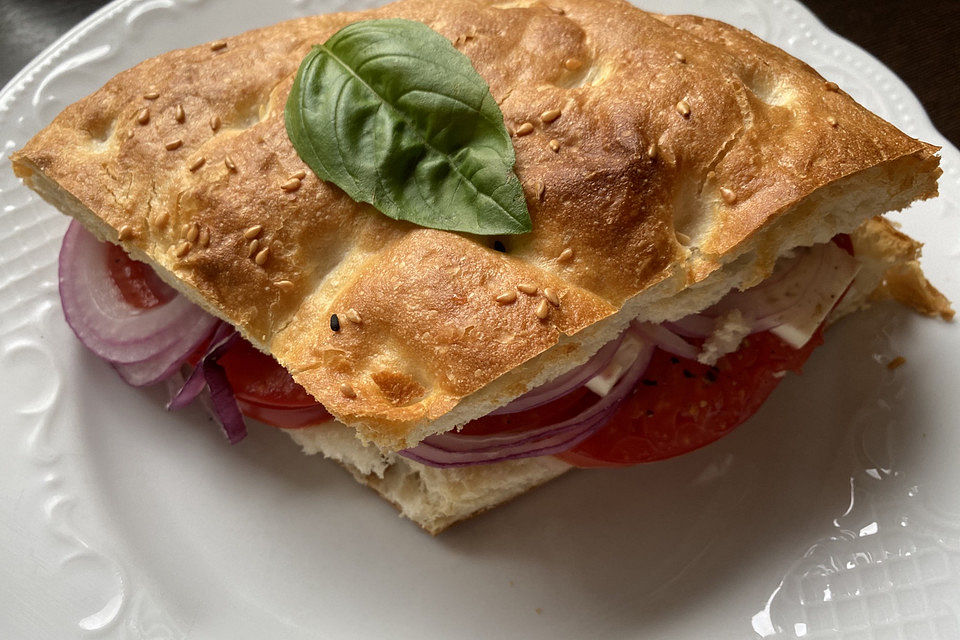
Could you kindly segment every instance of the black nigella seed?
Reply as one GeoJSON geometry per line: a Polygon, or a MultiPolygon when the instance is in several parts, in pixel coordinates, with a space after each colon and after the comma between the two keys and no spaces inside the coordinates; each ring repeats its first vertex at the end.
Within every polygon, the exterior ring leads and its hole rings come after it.
{"type": "Polygon", "coordinates": [[[708,370],[705,374],[706,379],[710,381],[711,382],[715,382],[717,378],[715,373],[711,370],[708,370]]]}
{"type": "Polygon", "coordinates": [[[689,378],[694,378],[695,374],[686,369],[684,369],[682,373],[683,373],[684,377],[689,378]]]}
{"type": "Polygon", "coordinates": [[[336,314],[332,314],[330,318],[330,326],[331,330],[335,332],[339,332],[341,327],[340,326],[340,322],[338,317],[336,314]]]}
{"type": "Polygon", "coordinates": [[[654,415],[654,411],[648,409],[647,411],[646,409],[646,415],[647,417],[651,417],[654,415]]]}
{"type": "Polygon", "coordinates": [[[494,243],[494,249],[499,252],[506,252],[506,248],[504,244],[500,240],[496,240],[494,243]]]}
{"type": "Polygon", "coordinates": [[[679,359],[675,357],[671,357],[669,361],[673,364],[677,364],[679,363],[679,359]]]}
{"type": "Polygon", "coordinates": [[[657,386],[657,383],[658,384],[656,380],[644,379],[643,378],[642,383],[642,384],[646,386],[657,386]]]}

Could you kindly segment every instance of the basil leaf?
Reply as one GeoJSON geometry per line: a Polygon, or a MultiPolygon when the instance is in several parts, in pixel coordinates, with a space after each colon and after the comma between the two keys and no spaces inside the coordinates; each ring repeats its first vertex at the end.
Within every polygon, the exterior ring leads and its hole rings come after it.
{"type": "Polygon", "coordinates": [[[501,113],[487,85],[466,56],[455,49],[449,41],[422,23],[398,19],[359,21],[340,30],[322,45],[315,46],[302,62],[285,107],[286,130],[299,155],[321,179],[335,183],[356,201],[369,203],[388,216],[433,228],[482,234],[513,234],[531,231],[531,223],[520,183],[513,171],[516,156],[501,113]]]}

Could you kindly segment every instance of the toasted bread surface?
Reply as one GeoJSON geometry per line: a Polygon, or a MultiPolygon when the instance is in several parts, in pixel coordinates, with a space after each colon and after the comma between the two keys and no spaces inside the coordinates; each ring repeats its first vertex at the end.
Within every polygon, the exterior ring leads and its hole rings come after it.
{"type": "Polygon", "coordinates": [[[699,17],[654,15],[617,0],[521,2],[403,0],[372,11],[302,18],[228,38],[225,46],[200,45],[147,60],[70,107],[12,158],[23,180],[106,240],[120,244],[205,308],[235,325],[257,346],[271,353],[335,416],[384,450],[398,450],[485,413],[527,389],[580,363],[636,315],[678,316],[710,303],[728,289],[761,279],[784,250],[854,229],[863,219],[936,194],[937,149],[911,138],[862,107],[797,59],[741,30],[699,17]],[[508,252],[495,252],[492,239],[420,228],[387,218],[318,179],[298,157],[284,130],[283,108],[293,75],[309,48],[356,20],[386,17],[421,20],[455,43],[488,83],[511,132],[529,121],[534,132],[514,137],[517,165],[534,226],[530,234],[502,239],[508,252]],[[550,287],[561,301],[543,319],[535,312],[550,287]],[[520,285],[531,285],[508,305],[495,299],[520,285]],[[561,116],[546,123],[539,114],[559,108],[561,116]],[[339,316],[341,331],[330,331],[330,315],[339,316]]]}
{"type": "MultiPolygon", "coordinates": [[[[572,469],[568,464],[549,456],[462,468],[431,468],[396,455],[383,453],[373,446],[361,443],[350,429],[334,423],[287,432],[309,454],[319,453],[340,463],[359,482],[368,486],[394,505],[401,513],[434,535],[454,524],[512,499],[572,469]]],[[[876,301],[897,296],[899,301],[924,314],[952,318],[953,311],[948,301],[927,282],[917,266],[920,250],[919,243],[900,232],[887,219],[875,218],[867,221],[851,235],[861,267],[852,286],[829,318],[831,324],[854,311],[866,308],[876,301]],[[908,272],[917,275],[904,279],[899,275],[908,272]]]]}

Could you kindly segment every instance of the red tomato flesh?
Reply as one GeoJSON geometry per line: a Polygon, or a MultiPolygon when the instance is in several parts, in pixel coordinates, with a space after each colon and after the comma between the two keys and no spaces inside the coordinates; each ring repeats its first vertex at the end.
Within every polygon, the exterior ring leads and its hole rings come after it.
{"type": "Polygon", "coordinates": [[[292,378],[289,373],[270,356],[262,353],[244,339],[235,343],[218,361],[225,371],[227,378],[244,415],[283,429],[296,429],[315,425],[332,419],[329,413],[292,378]]]}
{"type": "Polygon", "coordinates": [[[120,247],[111,243],[107,243],[106,259],[109,272],[121,295],[126,303],[136,308],[146,310],[167,303],[175,297],[176,293],[174,289],[162,281],[148,265],[131,259],[120,247]]]}
{"type": "Polygon", "coordinates": [[[753,415],[781,380],[785,371],[798,372],[816,346],[823,342],[821,327],[802,349],[795,349],[767,331],[747,337],[738,350],[721,358],[714,368],[692,360],[678,357],[657,349],[641,382],[622,403],[607,425],[570,450],[557,456],[578,467],[603,467],[624,466],[670,458],[709,444],[727,433],[753,415]]]}
{"type": "MultiPolygon", "coordinates": [[[[291,377],[289,373],[271,357],[257,350],[245,340],[240,340],[218,360],[224,368],[241,410],[247,416],[283,429],[296,429],[314,425],[331,420],[330,414],[291,377]]],[[[145,310],[167,303],[176,296],[176,291],[161,280],[148,265],[131,259],[119,246],[107,244],[106,259],[110,276],[127,304],[145,310]]],[[[205,342],[187,360],[195,367],[209,348],[205,342]]]]}

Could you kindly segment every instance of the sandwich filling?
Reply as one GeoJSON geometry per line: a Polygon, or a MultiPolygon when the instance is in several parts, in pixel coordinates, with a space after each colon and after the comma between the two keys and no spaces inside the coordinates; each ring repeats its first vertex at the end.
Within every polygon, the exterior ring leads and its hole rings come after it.
{"type": "MultiPolygon", "coordinates": [[[[725,434],[754,414],[788,371],[798,371],[818,344],[828,316],[852,283],[859,269],[849,237],[841,234],[828,243],[797,249],[780,259],[770,277],[750,289],[730,291],[722,300],[699,313],[661,324],[635,322],[582,365],[455,430],[429,437],[399,454],[428,466],[440,468],[487,464],[526,457],[553,456],[580,467],[622,466],[668,458],[701,447],[725,434]]],[[[232,443],[246,435],[244,416],[284,429],[297,429],[332,422],[332,416],[271,357],[255,349],[230,327],[195,307],[162,282],[147,265],[132,260],[117,246],[100,242],[74,221],[64,240],[60,262],[60,291],[67,320],[84,345],[112,364],[124,380],[137,387],[166,381],[171,390],[170,409],[180,408],[201,397],[232,443]]]]}

